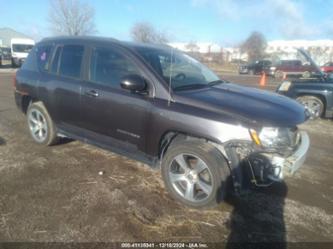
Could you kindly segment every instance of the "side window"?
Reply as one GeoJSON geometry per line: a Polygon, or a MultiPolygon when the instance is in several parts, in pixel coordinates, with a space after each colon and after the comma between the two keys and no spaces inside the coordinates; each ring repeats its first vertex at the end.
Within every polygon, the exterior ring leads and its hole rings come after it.
{"type": "Polygon", "coordinates": [[[50,45],[43,45],[45,46],[41,46],[37,47],[36,52],[37,59],[37,63],[39,70],[43,71],[47,71],[49,66],[50,54],[51,56],[52,50],[52,46],[50,45]]]}
{"type": "Polygon", "coordinates": [[[36,47],[33,47],[32,51],[31,49],[28,56],[22,66],[21,69],[26,70],[33,71],[37,71],[36,54],[36,47]]]}
{"type": "Polygon", "coordinates": [[[51,68],[51,72],[55,74],[59,73],[58,72],[59,60],[62,48],[63,47],[58,47],[55,53],[52,63],[51,68]]]}
{"type": "Polygon", "coordinates": [[[61,55],[59,72],[61,75],[75,78],[79,78],[80,76],[82,60],[84,51],[84,47],[79,45],[65,45],[62,50],[62,54],[61,55]]]}
{"type": "Polygon", "coordinates": [[[132,74],[136,74],[140,75],[140,72],[133,62],[132,62],[126,57],[120,53],[112,49],[102,48],[96,48],[93,52],[91,59],[90,70],[90,80],[96,82],[107,85],[115,87],[120,88],[120,84],[121,78],[127,75],[132,74]]]}

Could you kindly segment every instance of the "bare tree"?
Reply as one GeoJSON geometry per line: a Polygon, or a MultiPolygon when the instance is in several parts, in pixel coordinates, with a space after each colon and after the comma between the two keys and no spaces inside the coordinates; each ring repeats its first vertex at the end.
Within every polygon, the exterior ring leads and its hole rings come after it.
{"type": "Polygon", "coordinates": [[[94,8],[87,4],[83,3],[79,0],[50,0],[49,18],[49,22],[52,30],[54,34],[61,35],[73,35],[75,36],[92,34],[96,32],[94,20],[95,13],[94,8]]]}
{"type": "Polygon", "coordinates": [[[251,34],[245,41],[241,46],[241,50],[242,52],[246,52],[248,55],[249,61],[252,61],[262,59],[265,55],[265,50],[267,46],[267,43],[265,38],[263,34],[259,32],[255,31],[251,33],[251,34]]]}
{"type": "Polygon", "coordinates": [[[193,53],[194,52],[198,52],[200,48],[199,47],[196,42],[193,41],[189,42],[189,43],[185,45],[185,48],[189,50],[189,51],[193,53]]]}
{"type": "Polygon", "coordinates": [[[150,23],[146,22],[138,22],[133,25],[130,32],[133,40],[138,42],[149,43],[166,44],[168,41],[167,35],[163,33],[156,30],[150,23]]]}

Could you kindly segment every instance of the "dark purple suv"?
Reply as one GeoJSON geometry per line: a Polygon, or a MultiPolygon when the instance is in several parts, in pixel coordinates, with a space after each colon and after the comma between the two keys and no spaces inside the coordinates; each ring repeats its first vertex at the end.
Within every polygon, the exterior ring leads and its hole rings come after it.
{"type": "Polygon", "coordinates": [[[122,42],[111,39],[91,37],[57,37],[43,40],[34,47],[16,76],[15,98],[17,105],[26,115],[30,133],[34,141],[43,145],[53,145],[62,137],[68,137],[96,145],[144,162],[154,167],[160,168],[167,189],[173,197],[183,203],[193,207],[201,207],[214,204],[223,199],[227,193],[235,192],[239,193],[253,184],[260,186],[267,186],[282,179],[285,174],[294,172],[303,164],[309,147],[309,138],[305,132],[298,130],[297,126],[306,120],[305,109],[294,100],[276,94],[228,83],[221,80],[210,70],[191,57],[167,46],[162,46],[122,42]]]}

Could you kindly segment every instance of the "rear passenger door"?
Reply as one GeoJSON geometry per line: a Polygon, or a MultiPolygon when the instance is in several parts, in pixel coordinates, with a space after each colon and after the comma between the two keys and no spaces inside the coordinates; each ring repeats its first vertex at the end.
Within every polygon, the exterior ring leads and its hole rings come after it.
{"type": "Polygon", "coordinates": [[[54,55],[48,78],[48,97],[53,110],[53,118],[58,125],[59,128],[64,128],[67,130],[71,130],[74,126],[78,126],[80,122],[80,92],[82,77],[81,70],[84,54],[84,45],[61,45],[56,48],[54,55]]]}
{"type": "Polygon", "coordinates": [[[132,74],[144,76],[143,73],[126,52],[114,47],[94,47],[91,52],[89,67],[89,74],[87,82],[82,86],[81,109],[83,125],[88,130],[108,138],[104,141],[118,147],[124,147],[125,151],[139,150],[144,151],[145,145],[145,137],[147,125],[147,121],[151,108],[150,98],[146,95],[137,93],[132,93],[121,88],[120,83],[122,77],[132,74]]]}

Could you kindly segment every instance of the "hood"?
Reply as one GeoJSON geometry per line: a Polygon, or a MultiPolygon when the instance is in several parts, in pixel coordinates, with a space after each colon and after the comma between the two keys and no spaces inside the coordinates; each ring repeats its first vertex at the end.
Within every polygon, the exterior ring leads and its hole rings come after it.
{"type": "MultiPolygon", "coordinates": [[[[297,102],[289,98],[277,94],[262,90],[238,85],[230,83],[224,83],[218,85],[197,90],[183,91],[176,92],[181,102],[185,101],[188,104],[193,105],[208,111],[217,111],[229,116],[234,117],[234,119],[240,119],[239,122],[246,120],[246,124],[252,124],[258,126],[291,127],[304,122],[307,118],[304,107],[297,102]]],[[[177,95],[175,99],[177,102],[177,95]]]]}
{"type": "Polygon", "coordinates": [[[308,62],[310,62],[311,65],[315,67],[317,71],[320,75],[321,76],[325,75],[324,74],[320,67],[319,67],[307,52],[303,49],[298,49],[299,52],[305,57],[308,62]]]}

